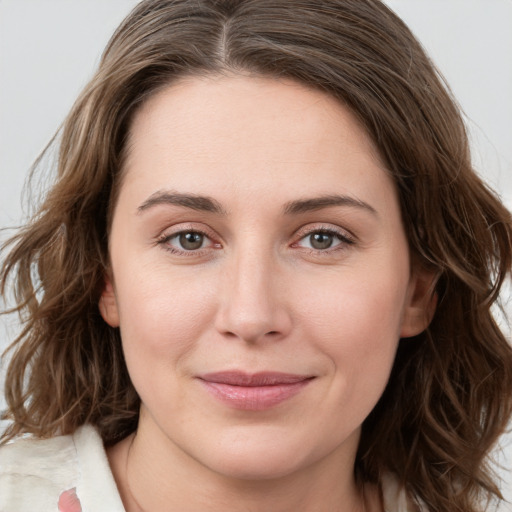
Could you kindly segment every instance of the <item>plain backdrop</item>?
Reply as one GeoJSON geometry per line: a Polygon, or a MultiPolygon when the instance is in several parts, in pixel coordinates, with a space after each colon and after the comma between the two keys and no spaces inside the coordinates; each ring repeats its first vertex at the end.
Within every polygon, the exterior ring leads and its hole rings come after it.
{"type": "MultiPolygon", "coordinates": [[[[23,185],[29,167],[57,129],[81,89],[91,76],[98,62],[102,50],[115,27],[137,2],[133,0],[0,0],[0,228],[20,224],[24,213],[20,199],[23,185]]],[[[512,207],[512,0],[387,0],[388,4],[403,18],[416,34],[446,78],[466,115],[476,168],[499,193],[508,205],[512,207]]],[[[505,494],[512,500],[512,436],[504,436],[498,458],[507,468],[500,470],[505,494]]],[[[0,322],[0,351],[16,330],[13,320],[2,318],[0,322]]],[[[510,504],[499,511],[512,511],[510,504]]],[[[0,232],[0,239],[5,239],[7,232],[0,232]]]]}

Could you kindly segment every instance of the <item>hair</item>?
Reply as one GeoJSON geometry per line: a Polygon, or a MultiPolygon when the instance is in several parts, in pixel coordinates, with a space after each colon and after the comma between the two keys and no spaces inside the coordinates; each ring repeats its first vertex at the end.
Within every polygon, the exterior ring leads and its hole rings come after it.
{"type": "Polygon", "coordinates": [[[15,308],[23,320],[21,334],[12,344],[5,389],[10,424],[3,436],[3,443],[25,432],[40,437],[71,433],[85,422],[95,425],[108,446],[136,430],[140,403],[124,362],[119,330],[109,327],[99,315],[98,304],[109,264],[108,232],[123,174],[123,163],[131,119],[146,99],[184,76],[236,73],[290,79],[332,95],[354,112],[375,143],[397,187],[403,221],[414,263],[436,273],[437,310],[428,329],[414,338],[401,340],[389,383],[377,406],[364,423],[355,469],[358,481],[379,483],[383,472],[394,472],[412,499],[434,512],[475,512],[482,498],[500,497],[487,456],[512,415],[512,350],[490,311],[512,266],[512,216],[472,169],[464,122],[446,84],[405,24],[379,0],[147,0],[140,2],[112,36],[95,75],[79,97],[62,127],[56,180],[37,213],[2,249],[9,249],[1,270],[1,293],[13,290],[15,308]]]}

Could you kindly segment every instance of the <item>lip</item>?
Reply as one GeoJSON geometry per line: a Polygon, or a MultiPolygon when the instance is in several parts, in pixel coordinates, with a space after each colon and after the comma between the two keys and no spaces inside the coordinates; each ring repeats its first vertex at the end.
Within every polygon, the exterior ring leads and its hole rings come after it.
{"type": "Polygon", "coordinates": [[[307,375],[300,375],[277,372],[246,373],[239,371],[225,371],[201,375],[199,379],[208,392],[225,404],[235,409],[259,411],[274,407],[298,394],[315,377],[307,375]]]}

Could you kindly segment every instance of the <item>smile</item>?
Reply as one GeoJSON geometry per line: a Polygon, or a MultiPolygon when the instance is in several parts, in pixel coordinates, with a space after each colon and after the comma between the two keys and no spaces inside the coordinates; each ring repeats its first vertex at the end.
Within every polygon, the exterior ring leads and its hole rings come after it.
{"type": "Polygon", "coordinates": [[[297,375],[275,372],[264,372],[253,374],[235,371],[213,373],[202,375],[199,379],[207,390],[217,399],[235,409],[259,411],[271,408],[298,394],[314,377],[301,375],[297,375]]]}

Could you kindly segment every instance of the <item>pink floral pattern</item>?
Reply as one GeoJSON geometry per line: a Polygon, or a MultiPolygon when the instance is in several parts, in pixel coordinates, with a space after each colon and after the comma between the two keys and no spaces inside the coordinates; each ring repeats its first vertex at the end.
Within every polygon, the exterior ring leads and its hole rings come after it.
{"type": "Polygon", "coordinates": [[[77,489],[73,488],[62,493],[59,498],[58,507],[58,512],[82,512],[81,504],[76,494],[76,490],[77,489]]]}

